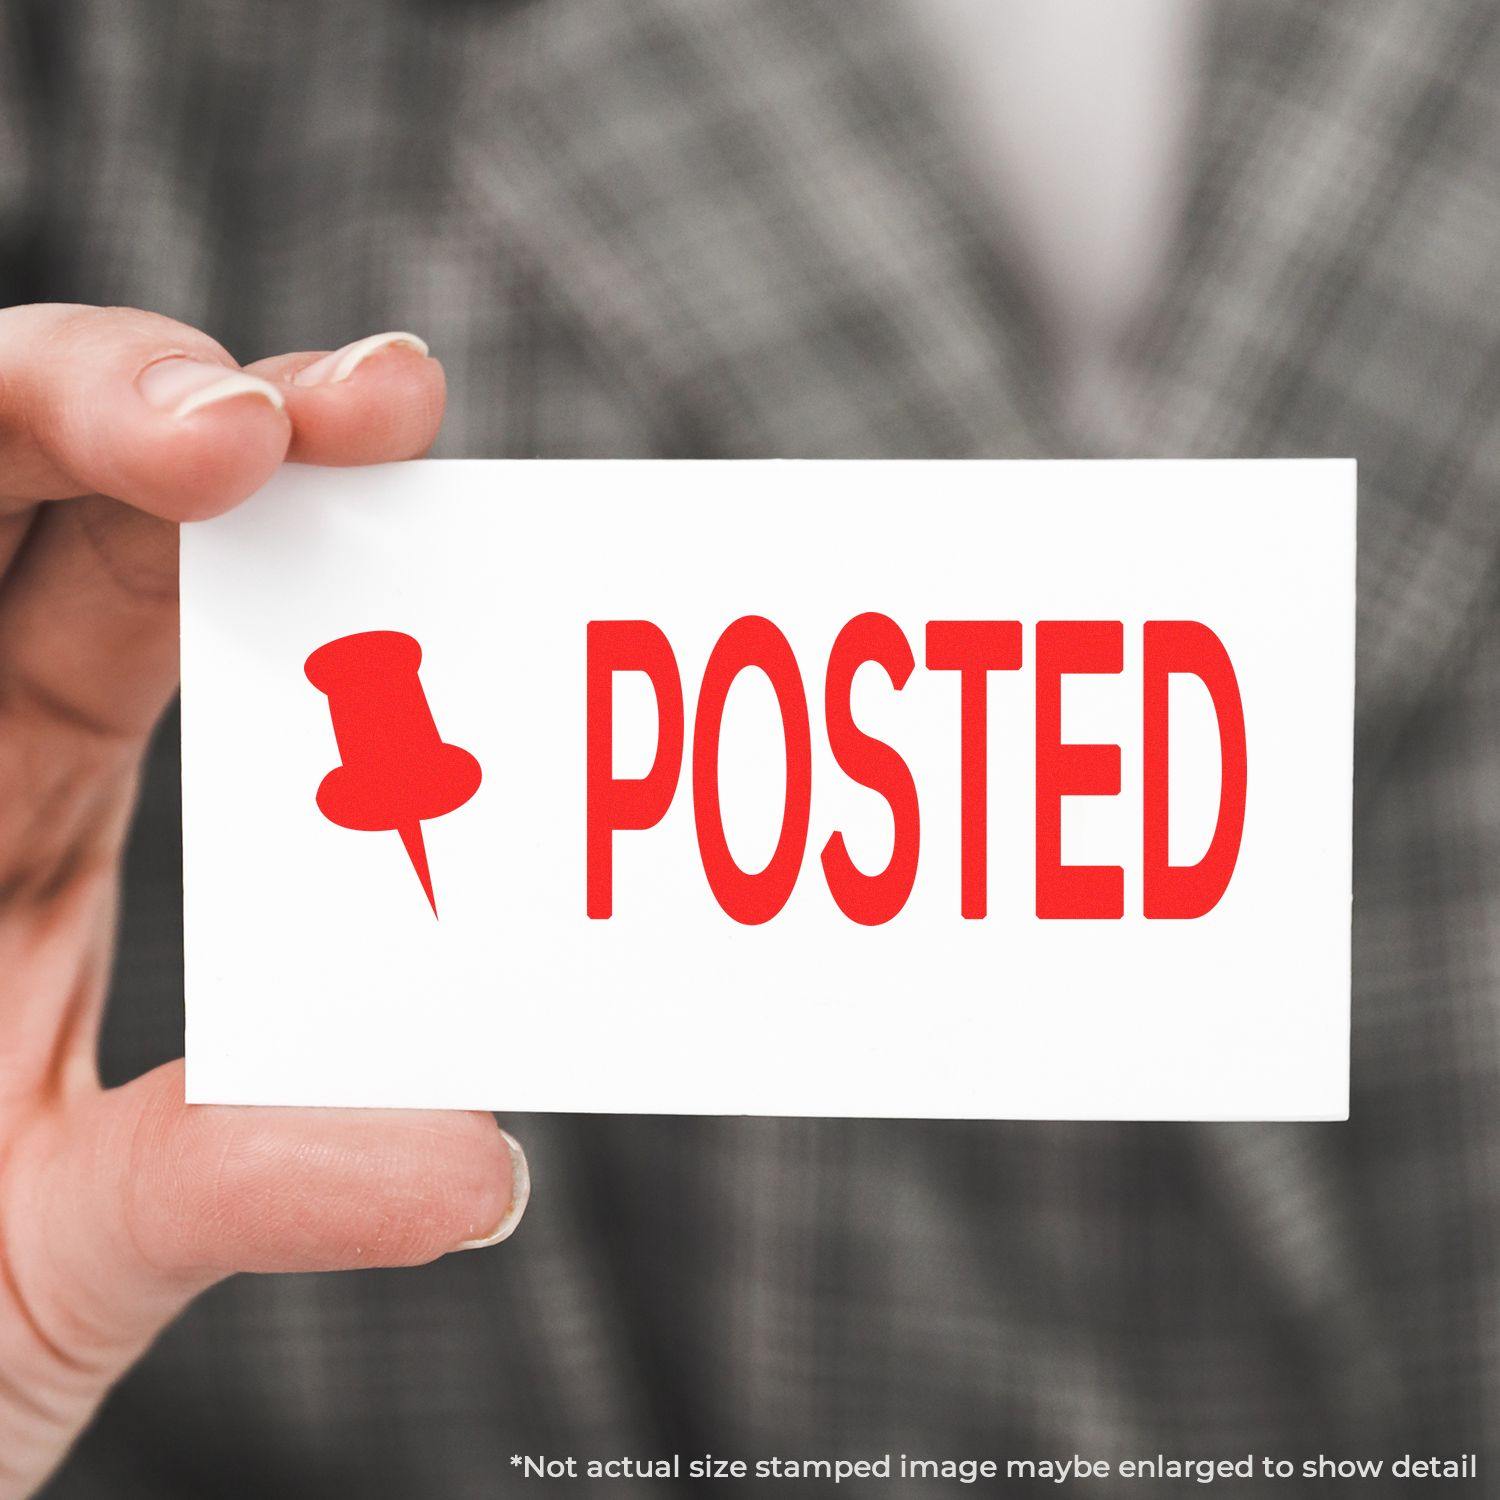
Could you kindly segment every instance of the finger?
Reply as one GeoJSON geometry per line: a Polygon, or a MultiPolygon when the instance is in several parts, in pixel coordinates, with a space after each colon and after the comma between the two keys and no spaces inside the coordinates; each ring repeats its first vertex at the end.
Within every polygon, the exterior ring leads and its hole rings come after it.
{"type": "Polygon", "coordinates": [[[42,1340],[80,1363],[126,1362],[194,1294],[232,1271],[307,1271],[421,1264],[449,1252],[498,1242],[515,1230],[529,1194],[529,1175],[521,1149],[487,1115],[456,1112],[242,1108],[184,1105],[180,1061],[89,1101],[18,1151],[9,1174],[3,1224],[14,1286],[42,1340]]]}
{"type": "MultiPolygon", "coordinates": [[[[5,668],[0,687],[7,703],[41,710],[40,721],[48,731],[62,725],[138,745],[154,724],[176,685],[176,532],[157,515],[204,515],[218,512],[260,484],[286,455],[321,463],[366,463],[409,457],[429,447],[443,414],[443,369],[414,335],[381,335],[326,356],[304,352],[262,362],[259,374],[229,375],[230,384],[243,378],[272,393],[285,409],[273,412],[264,397],[248,403],[232,395],[222,405],[247,409],[240,430],[220,422],[216,438],[235,461],[202,496],[177,492],[174,475],[166,470],[153,493],[137,489],[135,499],[151,515],[91,498],[48,509],[34,524],[11,569],[0,619],[5,668]],[[283,430],[272,447],[255,457],[246,432],[269,417],[283,430]]],[[[147,314],[111,310],[105,320],[118,338],[134,337],[135,319],[143,319],[152,339],[180,326],[147,314]]],[[[166,388],[180,388],[179,358],[148,365],[146,383],[167,372],[166,388]]],[[[180,420],[188,427],[206,420],[212,408],[197,407],[180,420]]],[[[174,463],[182,458],[183,444],[174,440],[163,445],[174,463]]],[[[63,341],[81,337],[66,323],[63,341]]],[[[5,315],[0,313],[0,351],[4,346],[5,315]]],[[[94,337],[102,331],[85,317],[94,337]]]]}
{"type": "MultiPolygon", "coordinates": [[[[44,507],[36,516],[0,599],[0,704],[21,722],[32,724],[54,743],[59,730],[106,751],[116,746],[132,754],[149,733],[174,692],[178,675],[177,526],[96,495],[44,507]]],[[[57,775],[75,776],[79,768],[74,757],[59,757],[50,762],[57,775]]]]}
{"type": "Polygon", "coordinates": [[[0,496],[11,508],[34,501],[95,492],[110,495],[152,515],[178,520],[217,514],[259,488],[285,456],[293,433],[279,386],[243,371],[214,340],[187,325],[141,310],[49,304],[0,310],[0,496]]]}
{"type": "Polygon", "coordinates": [[[425,342],[412,333],[390,332],[366,337],[331,353],[309,352],[282,355],[255,363],[248,370],[274,383],[283,394],[294,429],[288,457],[295,461],[324,465],[359,465],[418,457],[430,448],[441,423],[445,400],[444,372],[438,361],[429,357],[425,342]]]}

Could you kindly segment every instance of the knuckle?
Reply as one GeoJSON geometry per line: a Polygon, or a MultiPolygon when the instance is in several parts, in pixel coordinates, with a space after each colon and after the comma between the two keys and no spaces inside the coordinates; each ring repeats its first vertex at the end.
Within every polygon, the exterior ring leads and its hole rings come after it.
{"type": "Polygon", "coordinates": [[[177,351],[197,354],[224,353],[218,343],[197,328],[156,312],[130,306],[75,303],[56,303],[15,310],[28,315],[20,329],[14,330],[30,347],[30,353],[42,363],[96,359],[119,346],[140,347],[148,359],[177,351]]]}
{"type": "Polygon", "coordinates": [[[82,304],[58,305],[56,315],[43,323],[37,335],[35,352],[45,361],[57,361],[96,353],[100,347],[118,336],[121,324],[118,309],[82,304]]]}

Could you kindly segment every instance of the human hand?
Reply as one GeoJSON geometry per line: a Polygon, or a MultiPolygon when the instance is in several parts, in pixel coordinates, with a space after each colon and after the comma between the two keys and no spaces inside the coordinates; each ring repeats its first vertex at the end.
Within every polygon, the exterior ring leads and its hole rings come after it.
{"type": "Polygon", "coordinates": [[[0,959],[0,1500],[26,1495],[54,1468],[109,1387],[191,1297],[233,1271],[291,1271],[416,1264],[509,1235],[527,1201],[525,1157],[487,1114],[185,1106],[180,1061],[112,1091],[100,1089],[95,1057],[128,824],[147,738],[175,689],[177,670],[177,523],[222,513],[261,486],[284,459],[345,466],[417,456],[430,445],[443,414],[444,373],[410,335],[383,335],[335,352],[279,355],[242,371],[219,345],[195,329],[143,311],[51,305],[0,309],[0,959]]]}

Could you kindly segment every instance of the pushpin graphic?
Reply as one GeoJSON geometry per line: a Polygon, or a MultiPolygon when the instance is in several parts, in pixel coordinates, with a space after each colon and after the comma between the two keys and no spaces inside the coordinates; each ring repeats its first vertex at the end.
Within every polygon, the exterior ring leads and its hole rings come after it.
{"type": "Polygon", "coordinates": [[[313,651],[303,666],[310,683],[327,696],[341,764],[324,777],[315,796],[318,808],[334,825],[353,830],[398,832],[435,916],[437,911],[421,823],[456,810],[470,799],[481,783],[481,766],[470,752],[441,740],[418,675],[423,652],[414,637],[395,631],[369,631],[338,638],[313,651]]]}

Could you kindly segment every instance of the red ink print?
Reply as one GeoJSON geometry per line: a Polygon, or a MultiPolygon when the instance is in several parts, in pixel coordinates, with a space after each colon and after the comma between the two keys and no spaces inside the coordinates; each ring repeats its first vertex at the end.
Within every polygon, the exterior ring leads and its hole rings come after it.
{"type": "Polygon", "coordinates": [[[315,794],[319,810],[333,823],[345,829],[398,832],[435,916],[437,911],[421,823],[454,811],[471,798],[481,782],[481,765],[467,750],[442,742],[418,676],[423,651],[410,635],[391,631],[372,631],[346,636],[323,645],[307,658],[304,670],[311,684],[326,695],[342,764],[328,773],[315,794]]]}

